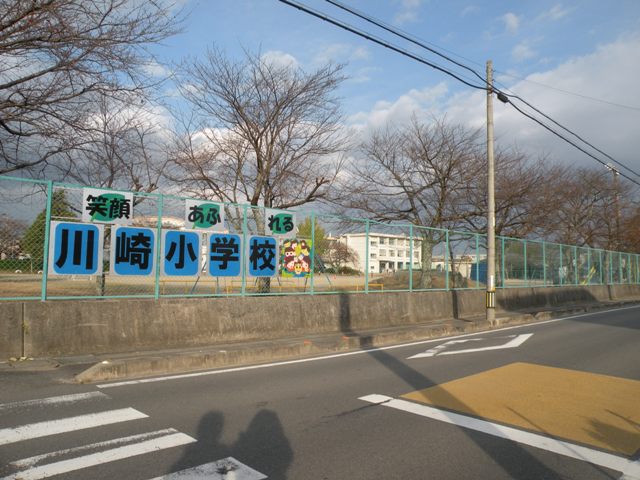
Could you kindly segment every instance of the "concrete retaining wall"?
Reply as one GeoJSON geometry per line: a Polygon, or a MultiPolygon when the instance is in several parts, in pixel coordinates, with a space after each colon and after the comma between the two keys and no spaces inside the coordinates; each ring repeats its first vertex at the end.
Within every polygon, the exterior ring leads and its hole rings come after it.
{"type": "MultiPolygon", "coordinates": [[[[442,319],[470,317],[484,313],[484,291],[413,292],[301,296],[225,298],[204,298],[149,300],[123,300],[12,302],[0,304],[0,358],[25,355],[33,357],[125,352],[215,344],[214,343],[301,336],[316,333],[345,332],[399,325],[408,325],[442,319]]],[[[614,300],[640,299],[640,286],[583,286],[556,288],[525,288],[498,290],[496,298],[498,309],[511,311],[614,300]]]]}

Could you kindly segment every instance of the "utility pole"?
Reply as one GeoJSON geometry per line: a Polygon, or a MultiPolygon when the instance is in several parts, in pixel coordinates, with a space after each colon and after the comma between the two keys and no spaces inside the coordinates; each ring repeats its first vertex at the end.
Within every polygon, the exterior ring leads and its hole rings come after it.
{"type": "Polygon", "coordinates": [[[616,169],[612,167],[611,170],[613,174],[614,201],[615,203],[615,250],[620,251],[620,212],[619,189],[619,173],[616,169]]]}
{"type": "Polygon", "coordinates": [[[487,85],[487,149],[488,171],[487,228],[487,280],[486,303],[486,320],[491,324],[496,324],[495,315],[495,206],[494,183],[494,144],[493,121],[493,105],[492,98],[493,92],[492,69],[492,61],[488,60],[486,65],[487,85]]]}
{"type": "Polygon", "coordinates": [[[613,177],[612,186],[613,184],[614,202],[614,216],[615,214],[614,223],[614,229],[613,236],[614,234],[613,242],[610,241],[611,247],[613,250],[618,251],[620,248],[620,214],[619,191],[619,171],[610,163],[605,166],[612,173],[613,177]]]}

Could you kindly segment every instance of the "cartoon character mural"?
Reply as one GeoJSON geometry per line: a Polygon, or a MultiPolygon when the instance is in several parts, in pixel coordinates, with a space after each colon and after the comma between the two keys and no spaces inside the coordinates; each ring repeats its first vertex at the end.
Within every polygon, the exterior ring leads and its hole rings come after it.
{"type": "Polygon", "coordinates": [[[287,278],[299,278],[308,277],[311,273],[311,264],[312,246],[310,240],[287,239],[283,241],[281,248],[281,276],[287,278]]]}

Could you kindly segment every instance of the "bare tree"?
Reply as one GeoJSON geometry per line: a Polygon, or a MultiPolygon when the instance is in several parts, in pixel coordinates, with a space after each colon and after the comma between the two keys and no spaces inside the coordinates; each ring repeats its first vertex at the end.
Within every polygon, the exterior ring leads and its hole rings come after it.
{"type": "MultiPolygon", "coordinates": [[[[499,148],[495,154],[495,201],[496,235],[519,237],[544,234],[546,226],[553,222],[552,218],[555,205],[552,199],[560,187],[567,168],[551,164],[546,158],[539,158],[534,161],[525,153],[513,148],[499,148]]],[[[487,203],[487,189],[486,174],[487,170],[486,155],[476,157],[480,163],[478,167],[479,176],[475,182],[475,188],[470,190],[469,203],[465,206],[467,213],[460,227],[479,233],[486,233],[487,203]],[[471,208],[475,212],[469,215],[471,208]]]]}
{"type": "Polygon", "coordinates": [[[362,212],[366,215],[382,221],[406,220],[424,228],[416,229],[414,234],[420,237],[422,267],[418,285],[421,289],[431,287],[431,261],[434,246],[444,239],[444,233],[438,229],[454,226],[467,217],[476,214],[475,209],[462,208],[468,201],[480,177],[478,157],[480,153],[479,131],[472,131],[460,126],[448,124],[445,119],[434,119],[428,124],[414,118],[408,125],[397,127],[389,126],[372,134],[363,144],[361,150],[364,157],[351,166],[350,175],[345,178],[342,190],[346,193],[341,203],[349,209],[362,212]]]}
{"type": "Polygon", "coordinates": [[[278,64],[246,51],[244,60],[236,62],[229,59],[218,50],[209,50],[203,60],[184,61],[179,70],[180,90],[194,112],[185,125],[185,134],[177,139],[176,158],[169,178],[182,184],[184,191],[194,195],[237,203],[246,202],[255,206],[290,208],[325,198],[342,164],[342,155],[348,144],[341,121],[340,107],[335,92],[343,78],[341,66],[329,65],[307,74],[295,66],[278,64]]]}
{"type": "Polygon", "coordinates": [[[610,172],[592,168],[572,168],[564,171],[552,196],[547,199],[553,205],[554,211],[546,226],[546,235],[562,243],[614,250],[620,249],[618,220],[625,226],[628,218],[633,218],[633,200],[637,193],[629,182],[619,183],[613,180],[610,172]]]}
{"type": "Polygon", "coordinates": [[[625,249],[626,251],[640,253],[640,206],[633,207],[630,207],[628,213],[622,222],[622,243],[621,248],[625,249]]]}
{"type": "Polygon", "coordinates": [[[110,102],[104,96],[98,104],[98,110],[91,120],[91,128],[82,133],[83,139],[82,146],[60,154],[60,161],[54,166],[58,177],[69,178],[80,184],[150,193],[158,188],[161,175],[168,161],[168,153],[166,149],[167,133],[160,127],[154,123],[153,115],[142,107],[123,105],[117,102],[110,102]]]}
{"type": "Polygon", "coordinates": [[[331,239],[329,241],[322,258],[323,262],[331,267],[335,273],[339,273],[340,269],[345,266],[350,264],[355,266],[358,264],[359,256],[353,249],[339,239],[331,239]]]}
{"type": "Polygon", "coordinates": [[[82,146],[85,138],[76,134],[89,128],[86,121],[94,114],[94,103],[102,97],[138,104],[143,101],[154,82],[145,73],[152,60],[145,47],[176,33],[180,23],[179,13],[174,13],[172,5],[152,0],[32,0],[28,1],[0,0],[0,173],[45,166],[55,161],[60,153],[82,146]]]}
{"type": "Polygon", "coordinates": [[[27,226],[25,222],[3,213],[4,214],[0,214],[0,261],[8,258],[13,259],[21,252],[21,248],[20,241],[26,230],[27,226]]]}

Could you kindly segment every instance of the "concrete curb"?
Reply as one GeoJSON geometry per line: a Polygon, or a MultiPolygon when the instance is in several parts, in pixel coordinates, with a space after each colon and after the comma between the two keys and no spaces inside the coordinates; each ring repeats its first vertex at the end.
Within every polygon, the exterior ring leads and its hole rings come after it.
{"type": "Polygon", "coordinates": [[[94,365],[75,376],[75,383],[91,383],[212,369],[263,363],[365,349],[461,334],[486,331],[511,325],[528,324],[568,315],[604,309],[636,303],[634,300],[628,302],[613,302],[569,307],[525,313],[519,313],[498,317],[499,325],[491,325],[481,318],[477,318],[473,321],[455,320],[390,329],[383,331],[337,333],[312,336],[306,338],[284,339],[228,345],[213,345],[205,349],[164,352],[151,352],[124,358],[106,359],[94,365]]]}

